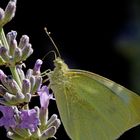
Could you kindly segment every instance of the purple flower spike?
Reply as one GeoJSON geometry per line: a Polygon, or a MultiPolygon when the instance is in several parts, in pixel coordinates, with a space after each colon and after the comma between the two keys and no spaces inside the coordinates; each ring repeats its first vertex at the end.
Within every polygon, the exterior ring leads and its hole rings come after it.
{"type": "Polygon", "coordinates": [[[4,116],[0,118],[0,126],[11,127],[15,127],[16,126],[16,122],[14,118],[14,109],[12,107],[4,106],[0,105],[0,111],[1,111],[3,115],[4,116]]]}
{"type": "Polygon", "coordinates": [[[36,76],[36,74],[40,74],[40,69],[43,62],[41,61],[43,60],[38,59],[36,62],[34,67],[33,70],[35,74],[36,76]]]}
{"type": "Polygon", "coordinates": [[[30,130],[32,132],[33,132],[37,129],[37,125],[38,126],[40,122],[39,118],[35,109],[30,109],[32,110],[25,110],[21,111],[21,123],[19,125],[20,128],[26,128],[30,130]]]}
{"type": "Polygon", "coordinates": [[[54,99],[53,96],[53,94],[50,94],[48,89],[47,86],[42,86],[42,87],[38,92],[38,93],[40,97],[40,103],[42,108],[48,108],[49,102],[50,99],[54,99]]]}

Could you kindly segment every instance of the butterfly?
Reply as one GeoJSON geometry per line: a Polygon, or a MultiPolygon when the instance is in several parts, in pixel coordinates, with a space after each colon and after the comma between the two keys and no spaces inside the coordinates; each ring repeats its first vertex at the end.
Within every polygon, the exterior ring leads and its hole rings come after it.
{"type": "Polygon", "coordinates": [[[58,56],[54,61],[55,69],[48,74],[50,83],[49,85],[53,92],[56,100],[56,102],[61,119],[65,129],[69,137],[73,140],[114,140],[120,137],[123,133],[131,128],[140,124],[140,96],[135,93],[116,83],[106,78],[88,71],[81,70],[75,69],[69,69],[68,65],[58,56]]]}

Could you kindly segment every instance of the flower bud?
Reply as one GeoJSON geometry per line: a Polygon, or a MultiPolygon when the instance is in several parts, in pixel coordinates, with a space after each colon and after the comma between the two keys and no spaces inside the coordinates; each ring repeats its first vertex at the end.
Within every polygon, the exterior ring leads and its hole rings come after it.
{"type": "Polygon", "coordinates": [[[16,97],[18,101],[18,103],[23,103],[25,99],[25,95],[24,97],[23,93],[19,92],[16,94],[16,97]]]}
{"type": "Polygon", "coordinates": [[[57,130],[58,128],[59,127],[61,123],[59,119],[58,119],[56,114],[53,114],[49,120],[48,119],[47,125],[48,127],[55,126],[57,130]]]}
{"type": "Polygon", "coordinates": [[[21,61],[22,53],[21,49],[17,47],[16,46],[14,57],[14,62],[16,63],[21,61]]]}
{"type": "Polygon", "coordinates": [[[53,121],[48,127],[55,126],[57,130],[61,124],[61,123],[60,119],[57,119],[53,121]]]}
{"type": "Polygon", "coordinates": [[[16,93],[21,92],[21,90],[19,86],[15,80],[10,76],[8,76],[5,80],[6,83],[4,83],[5,87],[9,90],[9,92],[13,94],[18,94],[16,93]]]}
{"type": "Polygon", "coordinates": [[[38,59],[35,64],[34,68],[33,69],[33,75],[40,75],[41,72],[40,71],[41,66],[43,62],[41,61],[43,60],[38,59]]]}
{"type": "Polygon", "coordinates": [[[3,47],[0,47],[0,55],[4,61],[9,62],[10,57],[8,53],[8,51],[5,47],[1,46],[3,47]]]}
{"type": "Polygon", "coordinates": [[[8,44],[9,44],[9,56],[10,54],[13,58],[15,51],[15,50],[17,47],[17,43],[16,39],[17,33],[16,31],[12,31],[10,32],[6,35],[8,44]]]}
{"type": "Polygon", "coordinates": [[[17,42],[14,38],[14,40],[11,40],[9,47],[9,53],[13,58],[14,56],[15,54],[16,56],[17,51],[16,53],[17,49],[16,51],[17,47],[17,42]]]}
{"type": "Polygon", "coordinates": [[[10,45],[12,40],[16,40],[17,34],[17,32],[12,30],[11,32],[8,32],[6,36],[8,44],[10,45]]]}
{"type": "Polygon", "coordinates": [[[0,24],[4,16],[4,11],[1,7],[0,10],[0,24]]]}
{"type": "Polygon", "coordinates": [[[30,92],[31,86],[29,79],[24,79],[22,85],[22,93],[25,94],[30,92]]]}
{"type": "Polygon", "coordinates": [[[29,44],[23,48],[22,51],[22,56],[21,60],[24,61],[33,53],[33,48],[32,50],[31,44],[29,44]]]}
{"type": "Polygon", "coordinates": [[[21,81],[23,81],[24,78],[25,80],[25,75],[23,70],[22,70],[21,66],[17,65],[16,64],[16,68],[21,81]]]}
{"type": "Polygon", "coordinates": [[[3,25],[10,21],[14,16],[15,15],[16,7],[16,1],[14,0],[10,0],[5,10],[5,14],[3,20],[3,25]]]}
{"type": "Polygon", "coordinates": [[[25,101],[27,103],[29,103],[31,99],[31,94],[30,93],[26,93],[25,96],[24,102],[25,101]]]}
{"type": "Polygon", "coordinates": [[[16,95],[11,94],[7,92],[6,93],[3,97],[9,104],[14,105],[24,102],[24,100],[25,96],[21,93],[17,93],[16,95]]]}
{"type": "Polygon", "coordinates": [[[49,128],[45,131],[44,132],[41,137],[41,140],[45,140],[49,138],[54,136],[56,132],[56,127],[53,126],[49,128]]]}
{"type": "Polygon", "coordinates": [[[35,84],[36,81],[35,76],[32,75],[30,78],[31,88],[30,92],[33,93],[35,84]]]}
{"type": "Polygon", "coordinates": [[[42,82],[42,77],[40,76],[36,77],[35,78],[35,82],[32,88],[31,93],[35,93],[41,86],[42,82]]]}
{"type": "Polygon", "coordinates": [[[29,79],[30,79],[31,75],[32,77],[33,71],[32,69],[28,69],[26,73],[26,78],[29,79]]]}
{"type": "Polygon", "coordinates": [[[16,96],[7,92],[6,92],[4,96],[3,97],[6,101],[7,102],[9,103],[7,104],[14,105],[18,103],[16,96]]]}
{"type": "Polygon", "coordinates": [[[22,49],[28,45],[29,43],[29,37],[27,35],[23,35],[20,40],[19,45],[18,47],[22,49]]]}

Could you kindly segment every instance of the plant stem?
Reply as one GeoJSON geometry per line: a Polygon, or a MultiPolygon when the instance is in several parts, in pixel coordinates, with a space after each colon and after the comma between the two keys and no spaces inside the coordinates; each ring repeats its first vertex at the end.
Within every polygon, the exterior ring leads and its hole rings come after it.
{"type": "Polygon", "coordinates": [[[4,32],[3,28],[0,28],[0,39],[2,43],[4,46],[5,47],[9,50],[9,46],[4,32]]]}
{"type": "Polygon", "coordinates": [[[22,85],[18,74],[16,68],[16,66],[12,67],[9,66],[11,72],[14,79],[18,84],[21,89],[22,87],[22,85]]]}

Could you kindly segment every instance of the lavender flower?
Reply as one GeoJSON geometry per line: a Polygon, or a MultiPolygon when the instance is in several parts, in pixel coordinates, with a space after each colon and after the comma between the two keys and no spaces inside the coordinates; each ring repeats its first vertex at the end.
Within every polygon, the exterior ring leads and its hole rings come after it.
{"type": "Polygon", "coordinates": [[[42,88],[38,91],[39,97],[40,95],[40,100],[41,108],[45,108],[43,109],[48,108],[49,102],[50,99],[54,99],[53,96],[53,94],[50,94],[47,86],[42,86],[42,88]]]}
{"type": "Polygon", "coordinates": [[[35,109],[30,109],[32,110],[22,110],[21,113],[21,122],[18,126],[18,127],[23,128],[27,128],[28,129],[32,132],[34,132],[37,128],[37,127],[40,123],[39,118],[35,109]]]}
{"type": "Polygon", "coordinates": [[[14,111],[13,107],[4,106],[0,105],[0,111],[2,112],[3,116],[0,120],[0,126],[11,127],[15,127],[16,126],[16,122],[14,116],[14,111]]]}
{"type": "MultiPolygon", "coordinates": [[[[32,46],[29,41],[29,37],[23,34],[18,44],[16,39],[17,35],[17,31],[12,31],[8,33],[6,37],[4,32],[2,28],[0,31],[0,65],[5,65],[9,67],[12,75],[7,75],[0,69],[0,82],[1,80],[0,89],[0,103],[3,105],[0,105],[0,110],[3,115],[0,119],[0,126],[5,126],[7,133],[7,137],[13,140],[17,140],[30,139],[35,140],[39,139],[41,140],[45,140],[55,135],[56,131],[60,125],[60,121],[54,113],[48,121],[48,107],[50,99],[54,99],[52,94],[49,93],[47,86],[42,85],[42,81],[43,81],[40,69],[43,62],[39,58],[36,62],[33,69],[28,69],[26,74],[24,73],[23,68],[24,62],[33,52],[32,46]],[[38,94],[35,93],[38,93],[40,99],[40,103],[41,107],[40,108],[36,107],[32,109],[29,108],[29,102],[32,100],[30,99],[38,94]]],[[[9,0],[9,2],[4,12],[4,10],[0,8],[0,26],[1,28],[14,17],[16,9],[16,0],[9,0]]]]}

